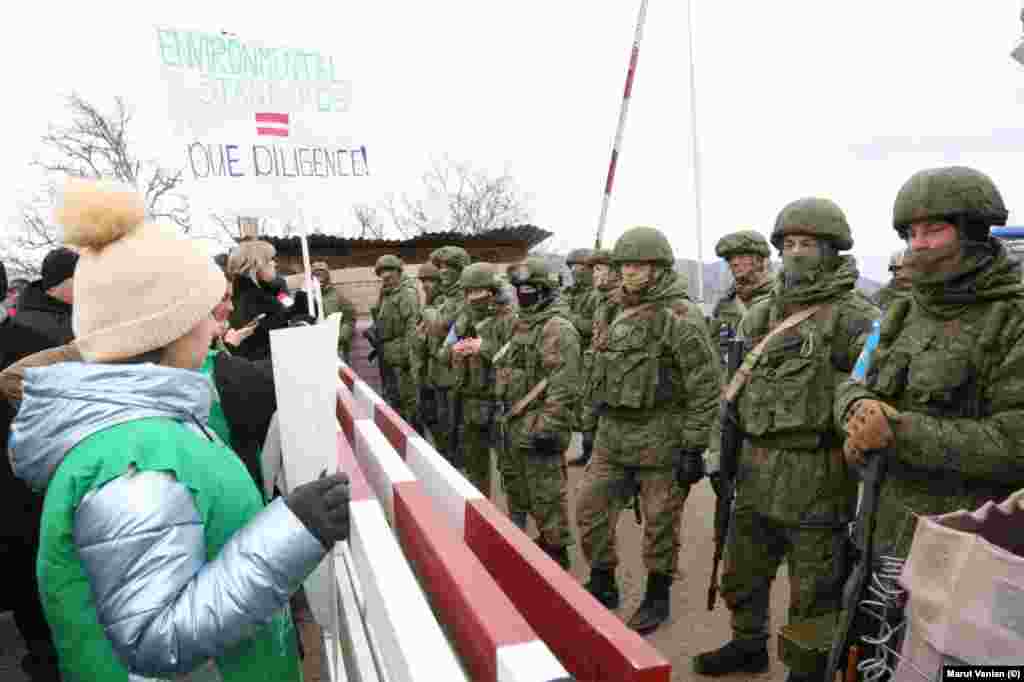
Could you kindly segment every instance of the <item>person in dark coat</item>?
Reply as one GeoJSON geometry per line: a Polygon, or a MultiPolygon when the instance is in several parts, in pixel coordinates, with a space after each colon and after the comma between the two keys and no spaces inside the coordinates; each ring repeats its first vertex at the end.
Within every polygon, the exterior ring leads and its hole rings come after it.
{"type": "Polygon", "coordinates": [[[234,313],[231,319],[231,327],[236,328],[244,327],[262,315],[254,333],[242,342],[235,354],[250,360],[262,360],[271,358],[269,331],[286,327],[300,321],[310,321],[308,304],[304,291],[292,298],[289,294],[283,278],[277,276],[276,251],[270,243],[258,239],[240,243],[229,255],[227,263],[227,273],[232,281],[234,289],[234,313]]]}
{"type": "MultiPolygon", "coordinates": [[[[21,481],[14,477],[6,454],[10,425],[15,413],[7,401],[0,401],[0,434],[4,454],[0,469],[0,515],[4,520],[0,532],[0,547],[5,558],[10,581],[6,590],[16,624],[30,652],[22,659],[22,668],[34,680],[59,680],[52,636],[40,603],[36,574],[36,565],[43,497],[35,494],[21,481]]],[[[74,273],[79,254],[67,248],[58,248],[47,254],[42,265],[41,279],[30,283],[19,296],[17,315],[6,320],[2,327],[2,360],[0,366],[5,367],[34,353],[70,342],[74,336],[71,321],[74,273]]]]}

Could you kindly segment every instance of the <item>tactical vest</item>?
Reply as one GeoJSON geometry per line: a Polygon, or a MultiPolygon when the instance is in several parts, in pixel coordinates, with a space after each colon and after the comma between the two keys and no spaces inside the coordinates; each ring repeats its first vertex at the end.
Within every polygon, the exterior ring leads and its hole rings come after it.
{"type": "Polygon", "coordinates": [[[664,305],[650,306],[634,314],[617,306],[609,306],[595,325],[593,365],[588,390],[588,400],[598,411],[613,410],[617,412],[646,411],[666,404],[679,395],[672,383],[673,356],[662,342],[669,314],[664,305]]]}
{"type": "MultiPolygon", "coordinates": [[[[514,334],[508,343],[495,354],[493,361],[496,380],[495,393],[497,399],[508,404],[513,404],[524,396],[545,377],[540,348],[544,328],[551,323],[554,316],[542,322],[531,326],[522,320],[517,323],[514,334]]],[[[540,401],[534,401],[535,405],[541,405],[540,401]]]]}
{"type": "Polygon", "coordinates": [[[989,416],[992,411],[984,392],[990,364],[1000,359],[993,357],[993,352],[1010,310],[1010,304],[1002,301],[985,306],[976,306],[958,319],[944,320],[922,315],[914,316],[911,326],[905,323],[913,301],[904,299],[894,303],[881,325],[878,346],[873,354],[866,378],[866,386],[883,400],[902,410],[939,417],[976,419],[989,416]]]}
{"type": "Polygon", "coordinates": [[[393,367],[406,367],[409,363],[409,345],[406,337],[407,329],[407,321],[402,318],[400,307],[401,298],[403,294],[401,285],[395,289],[381,296],[375,322],[381,345],[381,357],[389,365],[393,367]]]}
{"type": "MultiPolygon", "coordinates": [[[[779,334],[768,342],[759,361],[754,367],[737,401],[741,430],[747,435],[755,438],[780,436],[784,438],[793,437],[793,443],[779,445],[796,449],[815,449],[824,445],[828,435],[833,433],[832,408],[835,388],[842,377],[838,371],[832,357],[832,345],[838,318],[837,305],[829,304],[824,306],[809,319],[779,334]]],[[[768,320],[754,320],[754,328],[766,333],[750,341],[756,346],[782,319],[777,319],[776,308],[771,306],[768,320]]]]}

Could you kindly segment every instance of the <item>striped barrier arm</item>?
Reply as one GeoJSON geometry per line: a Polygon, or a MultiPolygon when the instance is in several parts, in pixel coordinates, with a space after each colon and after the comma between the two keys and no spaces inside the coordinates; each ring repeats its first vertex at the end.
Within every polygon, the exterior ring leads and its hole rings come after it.
{"type": "MultiPolygon", "coordinates": [[[[415,475],[450,525],[480,561],[523,616],[569,672],[580,681],[670,682],[671,666],[660,653],[606,609],[571,576],[563,570],[443,458],[344,363],[339,363],[339,375],[346,391],[339,387],[339,420],[353,424],[373,420],[374,428],[387,442],[386,452],[392,449],[403,459],[410,476],[415,475]]],[[[379,437],[363,438],[364,447],[382,447],[379,437]]],[[[384,463],[371,465],[383,469],[384,463]]]]}
{"type": "Polygon", "coordinates": [[[553,682],[571,679],[565,669],[541,640],[474,554],[456,533],[421,482],[416,479],[385,437],[343,384],[339,382],[338,391],[339,422],[344,433],[350,434],[354,445],[353,462],[347,465],[358,469],[380,502],[406,556],[430,597],[435,610],[445,625],[473,680],[484,682],[553,682]]]}

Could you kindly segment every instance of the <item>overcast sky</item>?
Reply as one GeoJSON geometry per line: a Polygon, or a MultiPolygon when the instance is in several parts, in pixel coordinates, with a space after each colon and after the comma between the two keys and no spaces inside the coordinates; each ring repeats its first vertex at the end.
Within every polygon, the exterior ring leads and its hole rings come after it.
{"type": "MultiPolygon", "coordinates": [[[[598,2],[579,0],[466,0],[343,2],[207,2],[147,3],[25,3],[0,26],[5,95],[0,216],[9,217],[40,179],[27,167],[48,124],[65,116],[60,97],[74,90],[105,108],[120,94],[136,109],[137,131],[156,156],[183,164],[186,139],[172,137],[154,26],[230,32],[244,39],[320,50],[335,57],[338,77],[353,81],[353,110],[336,116],[337,133],[367,145],[372,176],[308,183],[286,195],[301,200],[313,225],[351,225],[352,202],[374,203],[390,192],[419,193],[418,179],[434,155],[446,154],[498,173],[508,171],[531,198],[536,224],[553,231],[556,248],[592,245],[639,1],[598,2]]],[[[900,245],[890,226],[892,201],[901,183],[919,168],[958,163],[974,166],[996,180],[1012,213],[1024,220],[1024,69],[1008,56],[1021,34],[1020,0],[921,0],[879,1],[789,0],[781,3],[693,0],[699,147],[702,161],[703,259],[713,260],[715,240],[729,231],[752,227],[768,233],[781,206],[804,195],[829,196],[848,213],[864,274],[882,280],[888,253],[900,245]]],[[[684,0],[651,0],[606,235],[608,246],[630,225],[654,225],[668,232],[678,257],[694,258],[697,252],[691,155],[686,10],[684,0]]],[[[198,212],[227,200],[223,191],[191,185],[198,212]]]]}

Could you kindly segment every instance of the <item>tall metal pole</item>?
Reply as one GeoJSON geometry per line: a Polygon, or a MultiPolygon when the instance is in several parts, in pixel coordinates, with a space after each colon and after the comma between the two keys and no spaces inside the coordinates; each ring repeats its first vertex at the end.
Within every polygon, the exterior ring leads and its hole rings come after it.
{"type": "Polygon", "coordinates": [[[638,60],[640,42],[642,37],[643,26],[646,18],[647,0],[641,0],[638,18],[629,63],[624,93],[623,97],[607,175],[600,217],[595,242],[595,248],[600,249],[606,222],[613,182],[629,107],[632,85],[638,60]]]}
{"type": "Polygon", "coordinates": [[[691,139],[693,179],[695,202],[695,220],[697,247],[697,301],[703,302],[703,273],[702,220],[700,171],[700,159],[697,132],[697,117],[694,54],[694,38],[692,16],[692,0],[687,0],[687,18],[688,34],[689,68],[691,139]]]}

